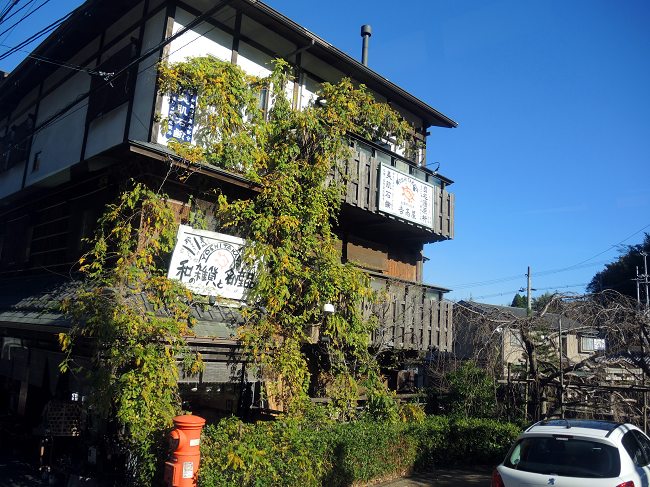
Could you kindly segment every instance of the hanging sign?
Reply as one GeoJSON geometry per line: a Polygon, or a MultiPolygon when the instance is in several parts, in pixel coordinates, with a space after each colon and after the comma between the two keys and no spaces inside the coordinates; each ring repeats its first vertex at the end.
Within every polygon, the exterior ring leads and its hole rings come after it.
{"type": "Polygon", "coordinates": [[[433,229],[434,191],[433,186],[400,171],[388,165],[380,164],[379,197],[379,210],[433,229]]]}
{"type": "Polygon", "coordinates": [[[166,139],[172,139],[178,142],[192,142],[192,137],[195,111],[197,99],[197,95],[189,90],[179,94],[171,93],[169,100],[169,106],[167,128],[165,135],[166,139]]]}
{"type": "Polygon", "coordinates": [[[198,294],[238,300],[245,300],[249,291],[254,285],[256,275],[255,266],[245,265],[243,258],[244,240],[239,238],[211,231],[194,229],[180,224],[177,237],[177,243],[173,252],[168,274],[168,278],[181,281],[187,288],[198,294]]]}

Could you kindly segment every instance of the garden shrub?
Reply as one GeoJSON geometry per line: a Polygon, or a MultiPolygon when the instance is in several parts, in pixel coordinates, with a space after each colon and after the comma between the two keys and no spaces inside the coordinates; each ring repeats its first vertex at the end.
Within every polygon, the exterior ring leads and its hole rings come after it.
{"type": "Polygon", "coordinates": [[[487,464],[499,462],[520,432],[519,426],[490,419],[454,419],[442,416],[428,416],[421,421],[391,423],[363,420],[342,424],[332,424],[294,419],[280,419],[276,421],[245,424],[233,418],[205,428],[202,444],[202,464],[199,474],[199,487],[297,486],[347,486],[357,482],[369,482],[374,479],[414,468],[430,468],[439,465],[487,464]]]}

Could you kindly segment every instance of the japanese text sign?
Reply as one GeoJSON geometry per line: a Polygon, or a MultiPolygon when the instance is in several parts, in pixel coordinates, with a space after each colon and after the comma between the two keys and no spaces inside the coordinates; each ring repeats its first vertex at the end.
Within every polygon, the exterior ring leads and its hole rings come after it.
{"type": "Polygon", "coordinates": [[[249,290],[253,287],[256,275],[255,266],[246,265],[243,259],[243,252],[245,241],[239,238],[206,230],[198,230],[181,224],[178,231],[177,242],[172,257],[167,278],[179,280],[189,289],[198,294],[238,300],[246,299],[249,290]]]}
{"type": "Polygon", "coordinates": [[[179,142],[191,142],[194,123],[194,119],[197,97],[195,93],[187,91],[179,94],[174,93],[170,95],[169,104],[167,131],[164,136],[168,139],[173,139],[179,142]]]}
{"type": "Polygon", "coordinates": [[[433,186],[395,169],[388,165],[380,164],[379,191],[379,210],[428,227],[433,227],[434,193],[433,186]]]}

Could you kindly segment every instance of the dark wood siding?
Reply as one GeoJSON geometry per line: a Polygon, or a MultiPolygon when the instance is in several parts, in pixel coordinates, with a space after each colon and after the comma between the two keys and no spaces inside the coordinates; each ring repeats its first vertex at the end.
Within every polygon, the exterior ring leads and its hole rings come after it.
{"type": "MultiPolygon", "coordinates": [[[[347,161],[342,163],[343,172],[347,180],[347,192],[343,199],[345,203],[373,213],[378,214],[378,178],[380,161],[374,157],[370,157],[362,153],[356,153],[347,161]]],[[[391,215],[388,217],[404,224],[420,229],[424,234],[437,237],[429,240],[442,240],[454,238],[454,212],[455,208],[454,194],[450,193],[445,189],[434,186],[434,225],[432,229],[391,215]]]]}
{"type": "Polygon", "coordinates": [[[384,287],[384,298],[381,302],[365,307],[366,317],[375,316],[378,322],[376,330],[372,333],[371,340],[374,346],[400,349],[431,350],[452,351],[452,333],[453,303],[434,300],[427,297],[427,287],[397,281],[374,278],[375,287],[384,287]]]}

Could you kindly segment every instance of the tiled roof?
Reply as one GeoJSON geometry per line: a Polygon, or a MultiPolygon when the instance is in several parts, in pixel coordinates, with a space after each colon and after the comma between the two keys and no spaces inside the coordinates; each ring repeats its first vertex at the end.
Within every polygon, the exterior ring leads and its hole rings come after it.
{"type": "MultiPolygon", "coordinates": [[[[527,308],[514,307],[488,304],[462,300],[455,305],[468,308],[474,311],[480,312],[486,315],[489,314],[509,315],[513,318],[527,318],[527,308]]],[[[563,331],[571,330],[579,328],[585,328],[585,325],[565,316],[554,313],[546,313],[543,318],[544,321],[553,326],[558,326],[560,318],[562,321],[562,327],[563,331]]],[[[533,317],[537,317],[539,312],[533,311],[533,317]]]]}
{"type": "MultiPolygon", "coordinates": [[[[80,275],[66,276],[58,274],[5,279],[0,279],[0,326],[15,328],[70,327],[73,323],[57,310],[57,306],[67,298],[74,298],[84,284],[80,275]]],[[[238,328],[244,323],[244,319],[238,309],[217,305],[206,307],[197,304],[192,311],[197,323],[193,328],[195,336],[228,339],[236,337],[238,328]]],[[[143,293],[133,295],[150,311],[155,311],[143,293]]]]}

